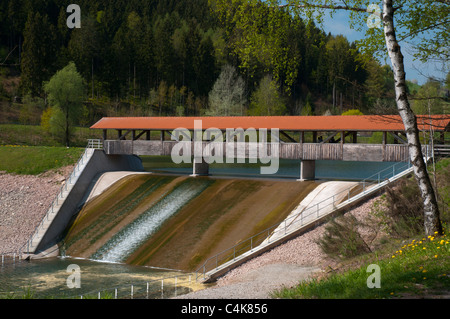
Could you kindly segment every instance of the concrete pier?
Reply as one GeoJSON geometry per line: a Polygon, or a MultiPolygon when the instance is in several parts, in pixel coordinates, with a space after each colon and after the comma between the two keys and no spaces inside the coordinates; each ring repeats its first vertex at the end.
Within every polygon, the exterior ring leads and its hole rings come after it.
{"type": "Polygon", "coordinates": [[[301,160],[300,173],[300,181],[309,180],[314,180],[315,178],[315,161],[313,160],[303,160],[302,162],[301,160]]]}

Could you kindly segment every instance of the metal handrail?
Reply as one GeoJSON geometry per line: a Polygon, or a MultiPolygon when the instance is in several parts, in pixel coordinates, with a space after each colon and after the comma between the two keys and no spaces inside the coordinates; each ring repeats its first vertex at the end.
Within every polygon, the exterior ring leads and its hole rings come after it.
{"type": "MultiPolygon", "coordinates": [[[[207,266],[211,261],[215,261],[215,266],[211,268],[211,270],[217,268],[222,264],[230,260],[234,260],[244,252],[251,251],[266,240],[270,243],[270,238],[276,233],[282,231],[287,232],[287,228],[291,226],[296,223],[300,223],[303,227],[304,220],[310,216],[316,214],[317,218],[321,216],[320,212],[332,205],[334,208],[336,204],[336,197],[339,197],[343,194],[347,193],[347,200],[350,200],[350,192],[362,184],[362,192],[364,195],[370,186],[379,185],[383,181],[396,175],[397,170],[399,174],[412,167],[410,161],[408,163],[397,163],[372,175],[358,183],[358,185],[350,187],[338,193],[303,210],[297,214],[290,216],[281,222],[271,226],[268,228],[209,258],[195,271],[197,281],[199,277],[199,273],[203,273],[203,278],[205,277],[207,270],[206,271],[207,266]],[[382,177],[381,173],[388,170],[393,173],[391,177],[382,177]],[[284,230],[276,230],[281,224],[285,224],[284,230]],[[267,234],[263,239],[258,241],[258,237],[267,233],[267,234]],[[403,165],[401,171],[395,169],[399,165],[403,165]],[[223,255],[226,254],[226,256],[222,257],[219,263],[219,256],[223,255]],[[323,203],[331,201],[332,201],[324,206],[323,203]],[[289,226],[287,225],[289,221],[289,226]]],[[[342,198],[338,204],[343,202],[342,198]]]]}
{"type": "Polygon", "coordinates": [[[32,235],[28,240],[19,250],[20,255],[26,247],[29,252],[30,247],[34,247],[33,242],[39,231],[44,225],[45,221],[49,221],[49,217],[51,214],[55,214],[54,210],[55,204],[58,205],[59,203],[59,198],[63,199],[65,197],[63,196],[64,190],[69,193],[68,185],[74,185],[76,181],[72,180],[77,178],[77,172],[80,172],[80,166],[84,164],[84,160],[87,155],[87,151],[90,149],[103,149],[102,141],[99,139],[90,139],[83,153],[78,160],[77,163],[69,176],[65,179],[65,183],[61,187],[56,197],[52,202],[49,207],[46,213],[39,224],[36,227],[32,235]]]}
{"type": "Polygon", "coordinates": [[[170,280],[174,280],[174,287],[176,292],[177,285],[192,284],[194,275],[193,273],[185,273],[180,271],[180,275],[176,276],[177,275],[167,276],[161,276],[158,278],[138,283],[137,282],[104,288],[100,290],[94,290],[73,296],[68,298],[80,297],[98,294],[99,297],[103,293],[111,291],[115,291],[115,300],[118,296],[117,293],[118,289],[122,289],[126,288],[131,287],[131,293],[130,295],[133,299],[133,287],[137,287],[142,286],[145,282],[147,290],[146,291],[147,297],[150,292],[149,289],[149,285],[161,282],[161,291],[164,295],[164,288],[169,289],[164,287],[164,281],[170,280]],[[178,281],[177,278],[190,278],[184,280],[178,281]]]}

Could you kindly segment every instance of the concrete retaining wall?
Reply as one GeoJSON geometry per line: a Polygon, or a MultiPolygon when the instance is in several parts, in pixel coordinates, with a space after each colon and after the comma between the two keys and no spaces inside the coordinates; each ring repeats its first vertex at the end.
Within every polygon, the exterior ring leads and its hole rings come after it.
{"type": "Polygon", "coordinates": [[[87,193],[92,186],[92,181],[100,174],[112,171],[143,171],[142,161],[139,157],[132,155],[107,155],[101,150],[95,150],[92,156],[73,187],[56,216],[43,237],[35,251],[35,254],[44,251],[57,244],[66,228],[68,226],[74,215],[78,213],[87,197],[87,193]]]}

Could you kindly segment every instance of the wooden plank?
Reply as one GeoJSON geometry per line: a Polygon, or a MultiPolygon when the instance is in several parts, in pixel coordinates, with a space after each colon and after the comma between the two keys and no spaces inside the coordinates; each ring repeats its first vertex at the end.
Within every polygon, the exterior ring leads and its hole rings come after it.
{"type": "Polygon", "coordinates": [[[386,144],[386,148],[383,160],[385,161],[392,162],[407,162],[409,159],[409,150],[407,145],[397,144],[386,144]]]}
{"type": "Polygon", "coordinates": [[[343,154],[342,161],[372,161],[379,162],[383,161],[383,145],[359,144],[347,144],[349,143],[343,145],[343,154]]]}

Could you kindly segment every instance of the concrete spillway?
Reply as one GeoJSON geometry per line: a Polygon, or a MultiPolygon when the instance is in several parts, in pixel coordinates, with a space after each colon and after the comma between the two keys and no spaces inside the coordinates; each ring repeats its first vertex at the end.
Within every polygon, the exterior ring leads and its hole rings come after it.
{"type": "Polygon", "coordinates": [[[67,230],[64,241],[67,256],[87,258],[185,270],[193,270],[208,258],[227,248],[272,225],[283,221],[295,208],[319,183],[316,182],[274,181],[262,180],[214,178],[210,177],[167,176],[151,174],[128,174],[106,189],[97,191],[94,198],[90,199],[67,230]]]}

